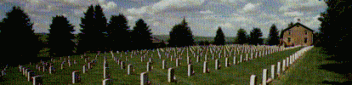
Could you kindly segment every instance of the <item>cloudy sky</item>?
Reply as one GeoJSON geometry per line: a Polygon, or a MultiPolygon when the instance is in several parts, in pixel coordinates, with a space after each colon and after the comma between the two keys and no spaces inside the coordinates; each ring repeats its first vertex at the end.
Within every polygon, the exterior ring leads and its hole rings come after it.
{"type": "Polygon", "coordinates": [[[320,13],[325,11],[327,7],[323,1],[315,0],[0,0],[0,16],[1,20],[6,17],[6,12],[11,11],[13,6],[20,6],[29,16],[34,25],[33,29],[34,29],[36,33],[48,33],[49,26],[52,22],[52,18],[57,15],[62,15],[67,16],[69,22],[75,26],[75,33],[80,33],[80,28],[79,24],[81,23],[80,18],[84,16],[83,13],[87,11],[88,6],[100,4],[109,22],[111,15],[117,15],[121,13],[127,17],[129,23],[130,29],[132,29],[136,21],[141,18],[149,25],[153,35],[168,35],[172,27],[176,24],[180,23],[185,16],[191,30],[195,36],[215,36],[216,30],[220,26],[224,32],[225,36],[235,37],[238,29],[242,28],[246,30],[248,34],[255,27],[260,28],[263,33],[263,37],[267,37],[269,33],[269,29],[272,24],[275,24],[279,30],[286,28],[290,22],[297,22],[298,17],[301,19],[301,23],[314,30],[318,31],[320,23],[317,19],[319,17],[320,13]]]}

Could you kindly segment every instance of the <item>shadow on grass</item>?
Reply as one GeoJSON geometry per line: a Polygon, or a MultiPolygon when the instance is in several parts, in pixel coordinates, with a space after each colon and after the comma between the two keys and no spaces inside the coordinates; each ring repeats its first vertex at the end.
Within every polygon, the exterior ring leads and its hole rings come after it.
{"type": "Polygon", "coordinates": [[[352,62],[349,61],[352,59],[348,59],[350,58],[344,56],[342,57],[332,56],[334,57],[325,58],[325,60],[331,61],[335,61],[336,63],[331,64],[327,64],[321,65],[320,64],[319,69],[321,69],[329,71],[343,75],[344,75],[345,80],[346,79],[348,79],[348,81],[342,82],[330,81],[326,81],[326,80],[321,83],[327,84],[340,85],[352,85],[352,69],[348,68],[352,65],[352,62]]]}

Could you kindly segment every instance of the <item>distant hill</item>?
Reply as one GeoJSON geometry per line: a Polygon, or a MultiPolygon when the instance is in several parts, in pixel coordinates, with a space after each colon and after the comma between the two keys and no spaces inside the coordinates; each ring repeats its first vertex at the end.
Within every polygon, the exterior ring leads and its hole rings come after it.
{"type": "MultiPolygon", "coordinates": [[[[199,43],[201,41],[206,41],[213,42],[214,40],[215,35],[214,37],[196,36],[194,36],[195,43],[199,43]]],[[[47,41],[48,36],[49,38],[48,33],[39,33],[35,34],[38,35],[40,40],[44,43],[47,43],[48,39],[47,41]]],[[[169,37],[169,35],[151,35],[156,38],[160,41],[162,41],[162,40],[166,42],[168,41],[169,37]]],[[[236,37],[225,37],[226,44],[227,43],[233,43],[235,38],[236,37]]],[[[76,41],[78,40],[74,39],[75,42],[78,42],[76,41]]],[[[74,35],[77,36],[77,34],[74,35]]]]}

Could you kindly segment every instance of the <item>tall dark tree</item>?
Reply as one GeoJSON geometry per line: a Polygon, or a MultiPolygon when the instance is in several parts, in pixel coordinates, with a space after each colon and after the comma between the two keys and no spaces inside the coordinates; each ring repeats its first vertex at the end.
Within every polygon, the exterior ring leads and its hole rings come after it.
{"type": "Polygon", "coordinates": [[[270,28],[270,30],[268,42],[269,45],[278,45],[280,43],[279,40],[279,33],[274,23],[270,28]]]}
{"type": "Polygon", "coordinates": [[[106,34],[105,34],[107,30],[107,20],[104,14],[103,10],[99,4],[95,6],[95,17],[94,15],[95,19],[95,24],[94,22],[95,26],[94,25],[95,29],[99,30],[99,33],[96,35],[95,36],[97,37],[98,45],[97,43],[98,47],[98,50],[103,51],[108,51],[108,44],[106,44],[106,43],[108,39],[106,36],[105,38],[106,34]]]}
{"type": "Polygon", "coordinates": [[[170,46],[175,47],[175,46],[177,47],[190,46],[194,44],[194,41],[192,33],[190,28],[185,20],[185,17],[181,23],[174,26],[170,32],[170,36],[169,43],[170,46]]]}
{"type": "Polygon", "coordinates": [[[82,28],[81,31],[82,33],[79,34],[79,42],[77,49],[77,53],[81,53],[86,52],[88,51],[93,52],[97,51],[98,45],[97,47],[98,42],[102,42],[101,41],[97,41],[97,38],[101,38],[96,36],[96,35],[100,35],[102,33],[99,30],[94,27],[96,22],[95,21],[95,15],[93,5],[91,5],[84,14],[85,15],[82,19],[81,17],[81,22],[80,27],[82,28]]]}
{"type": "Polygon", "coordinates": [[[249,44],[255,45],[260,44],[262,44],[263,43],[263,39],[260,37],[262,37],[262,33],[260,29],[261,28],[254,28],[250,33],[250,39],[249,44]]]}
{"type": "Polygon", "coordinates": [[[327,12],[321,13],[322,18],[318,19],[322,22],[321,25],[320,31],[322,32],[322,40],[321,38],[322,45],[328,53],[334,54],[338,56],[339,55],[349,55],[349,50],[345,50],[350,48],[352,47],[351,42],[352,44],[351,38],[352,40],[350,33],[352,30],[352,25],[351,23],[345,20],[351,20],[352,18],[352,4],[351,6],[352,1],[350,0],[325,0],[326,3],[328,7],[326,11],[327,12]]]}
{"type": "Polygon", "coordinates": [[[4,55],[11,55],[9,56],[4,56],[3,59],[0,59],[2,63],[14,63],[27,62],[25,61],[34,57],[37,57],[37,55],[42,48],[42,46],[41,42],[35,34],[33,29],[32,28],[33,24],[28,16],[20,7],[14,6],[12,10],[11,11],[6,13],[7,17],[2,20],[2,24],[0,28],[1,30],[0,36],[1,42],[0,41],[1,46],[0,47],[0,53],[4,55]]]}
{"type": "Polygon", "coordinates": [[[138,49],[142,49],[151,48],[152,44],[152,35],[151,31],[147,25],[144,21],[143,19],[140,19],[136,21],[136,25],[133,28],[132,32],[133,46],[137,48],[138,49]]]}
{"type": "Polygon", "coordinates": [[[112,15],[110,21],[108,25],[108,30],[107,30],[109,41],[109,46],[112,48],[109,50],[129,50],[129,48],[127,47],[131,46],[131,37],[128,24],[127,25],[127,20],[125,16],[122,14],[120,14],[117,16],[112,15]]]}
{"type": "Polygon", "coordinates": [[[214,39],[214,44],[217,45],[225,45],[225,37],[223,32],[221,28],[222,27],[218,27],[218,29],[216,33],[216,37],[214,39]]]}
{"type": "Polygon", "coordinates": [[[49,29],[50,34],[49,35],[48,42],[50,50],[50,55],[53,56],[65,56],[72,55],[75,45],[76,44],[72,41],[75,37],[72,33],[74,30],[74,26],[72,26],[69,22],[66,17],[62,16],[55,16],[57,17],[53,17],[53,20],[51,25],[50,26],[51,29],[49,29]]]}
{"type": "Polygon", "coordinates": [[[248,41],[246,31],[244,29],[240,28],[237,33],[237,36],[235,42],[236,40],[238,44],[243,44],[247,43],[247,39],[248,41]]]}

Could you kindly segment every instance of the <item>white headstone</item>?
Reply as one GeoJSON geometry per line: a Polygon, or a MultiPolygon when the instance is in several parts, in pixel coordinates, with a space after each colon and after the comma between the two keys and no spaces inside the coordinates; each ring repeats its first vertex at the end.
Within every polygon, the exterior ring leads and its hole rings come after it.
{"type": "Polygon", "coordinates": [[[267,84],[266,80],[267,82],[267,69],[263,69],[263,71],[262,84],[260,85],[266,85],[267,84]]]}
{"type": "Polygon", "coordinates": [[[127,75],[131,75],[131,69],[133,69],[131,64],[128,64],[127,73],[127,75]]]}
{"type": "Polygon", "coordinates": [[[193,69],[192,65],[190,64],[188,64],[188,76],[190,77],[192,75],[193,69]]]}
{"type": "Polygon", "coordinates": [[[180,59],[176,58],[176,62],[175,63],[177,68],[179,65],[179,60],[180,59]]]}
{"type": "Polygon", "coordinates": [[[225,59],[225,67],[228,67],[229,63],[228,65],[229,61],[227,56],[225,59]]]}
{"type": "Polygon", "coordinates": [[[174,69],[173,68],[169,68],[168,71],[168,82],[173,82],[174,80],[174,69]]]}
{"type": "Polygon", "coordinates": [[[256,85],[256,75],[251,75],[250,80],[250,85],[256,85]]]}
{"type": "Polygon", "coordinates": [[[78,72],[79,71],[73,71],[72,74],[72,84],[78,83],[80,78],[80,76],[78,72]]]}
{"type": "Polygon", "coordinates": [[[219,68],[219,60],[217,59],[215,59],[215,70],[218,70],[219,68]]]}
{"type": "Polygon", "coordinates": [[[207,73],[208,72],[207,69],[208,71],[207,65],[207,61],[204,61],[203,66],[203,73],[207,73]]]}
{"type": "Polygon", "coordinates": [[[84,75],[86,71],[86,65],[83,65],[83,69],[82,67],[83,71],[82,71],[84,75]]]}
{"type": "Polygon", "coordinates": [[[148,77],[148,73],[146,72],[142,72],[140,75],[140,85],[148,85],[148,80],[149,82],[148,77]]]}
{"type": "Polygon", "coordinates": [[[275,65],[271,65],[271,78],[274,79],[275,77],[275,65]]]}
{"type": "Polygon", "coordinates": [[[40,75],[35,76],[31,77],[33,78],[33,85],[42,85],[43,83],[42,79],[40,75]]]}
{"type": "Polygon", "coordinates": [[[164,60],[162,60],[162,69],[165,69],[166,67],[166,61],[164,60]]]}
{"type": "Polygon", "coordinates": [[[280,74],[281,69],[280,66],[281,68],[281,63],[279,61],[277,64],[277,74],[280,74]]]}
{"type": "Polygon", "coordinates": [[[112,82],[112,81],[109,77],[108,79],[104,79],[102,82],[102,85],[113,85],[112,82]]]}
{"type": "Polygon", "coordinates": [[[26,74],[28,75],[27,78],[28,81],[32,81],[32,79],[30,79],[34,76],[34,72],[30,71],[26,74]]]}
{"type": "Polygon", "coordinates": [[[233,59],[233,64],[236,65],[237,64],[236,60],[236,56],[234,56],[233,59]]]}
{"type": "Polygon", "coordinates": [[[147,68],[146,66],[147,72],[149,72],[151,68],[150,64],[152,63],[148,62],[147,63],[147,68]]]}

